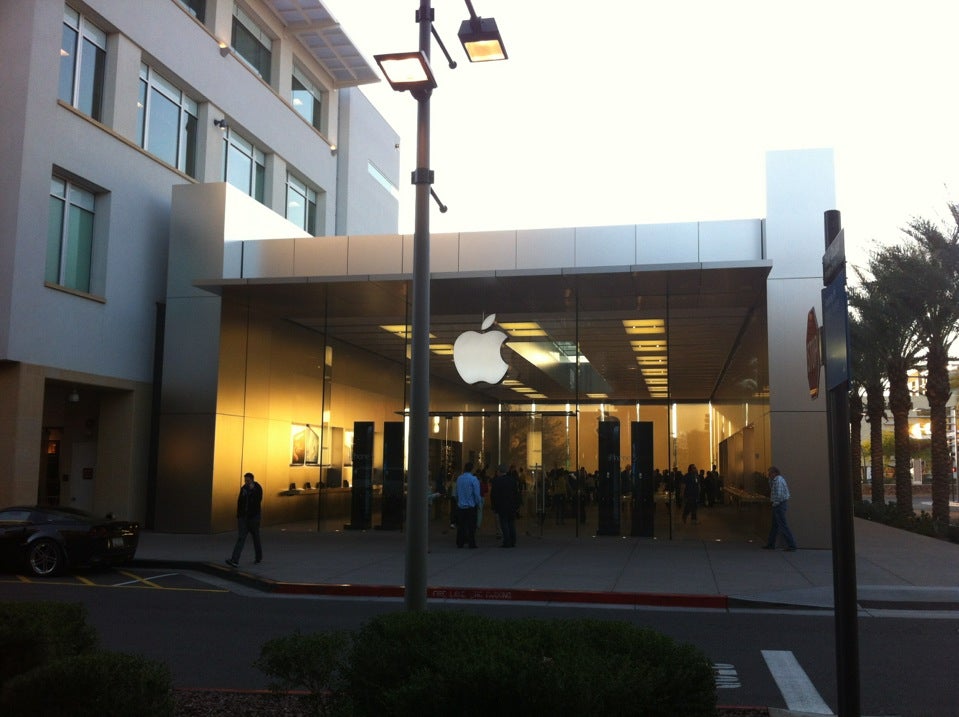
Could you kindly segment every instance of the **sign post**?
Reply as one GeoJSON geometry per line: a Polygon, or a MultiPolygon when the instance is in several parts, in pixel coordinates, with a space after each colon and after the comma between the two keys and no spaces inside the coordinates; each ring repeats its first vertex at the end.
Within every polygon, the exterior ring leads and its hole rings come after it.
{"type": "Polygon", "coordinates": [[[855,544],[850,473],[849,390],[849,340],[844,241],[839,211],[828,210],[824,217],[826,251],[823,256],[823,338],[826,372],[827,424],[830,476],[833,572],[838,694],[838,717],[860,717],[860,701],[855,544]]]}

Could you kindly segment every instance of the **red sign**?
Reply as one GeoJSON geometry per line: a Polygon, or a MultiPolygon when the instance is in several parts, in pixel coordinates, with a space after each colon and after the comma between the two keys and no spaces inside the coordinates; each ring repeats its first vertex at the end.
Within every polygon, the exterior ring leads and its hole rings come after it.
{"type": "Polygon", "coordinates": [[[808,382],[811,399],[815,399],[819,394],[821,367],[820,331],[814,307],[809,310],[807,318],[806,345],[807,369],[808,382]]]}

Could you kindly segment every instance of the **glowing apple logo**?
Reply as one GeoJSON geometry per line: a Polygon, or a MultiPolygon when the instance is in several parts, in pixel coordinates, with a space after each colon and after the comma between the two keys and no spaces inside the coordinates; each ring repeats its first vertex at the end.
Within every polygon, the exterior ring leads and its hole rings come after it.
{"type": "Polygon", "coordinates": [[[496,315],[491,313],[482,323],[481,332],[469,331],[463,333],[454,341],[453,354],[454,364],[461,378],[469,385],[482,381],[492,384],[500,383],[507,371],[508,365],[501,357],[500,348],[509,336],[501,331],[487,331],[495,321],[496,315]]]}

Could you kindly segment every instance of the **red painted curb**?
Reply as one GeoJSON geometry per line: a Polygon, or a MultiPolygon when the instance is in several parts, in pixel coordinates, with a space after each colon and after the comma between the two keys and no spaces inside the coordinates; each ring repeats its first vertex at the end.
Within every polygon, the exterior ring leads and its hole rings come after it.
{"type": "MultiPolygon", "coordinates": [[[[427,598],[438,600],[471,600],[547,602],[616,605],[633,605],[728,609],[728,598],[724,595],[669,594],[527,589],[428,587],[427,598]]],[[[404,596],[406,590],[401,586],[334,584],[308,584],[276,582],[271,585],[271,592],[285,594],[398,598],[404,596]]]]}

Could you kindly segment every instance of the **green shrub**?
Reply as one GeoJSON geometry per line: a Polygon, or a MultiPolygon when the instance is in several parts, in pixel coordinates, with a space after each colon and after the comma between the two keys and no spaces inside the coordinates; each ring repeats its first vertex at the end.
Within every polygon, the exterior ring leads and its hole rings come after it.
{"type": "Polygon", "coordinates": [[[0,685],[15,676],[57,659],[81,654],[94,649],[98,640],[96,632],[86,621],[86,610],[82,604],[49,602],[0,602],[0,685]]]}
{"type": "Polygon", "coordinates": [[[876,504],[866,501],[854,504],[854,512],[855,516],[904,530],[931,537],[953,540],[953,542],[959,542],[953,538],[951,527],[933,519],[930,513],[922,511],[918,514],[911,510],[906,512],[899,511],[897,502],[891,502],[876,504]]]}
{"type": "Polygon", "coordinates": [[[168,668],[161,663],[138,656],[102,651],[94,651],[53,661],[8,680],[0,694],[0,713],[8,717],[124,717],[171,717],[174,713],[171,676],[168,668]]]}
{"type": "Polygon", "coordinates": [[[348,652],[350,645],[350,633],[345,630],[304,635],[298,632],[292,635],[273,639],[262,645],[260,656],[254,665],[271,678],[270,688],[275,691],[301,689],[307,689],[312,696],[316,713],[322,715],[335,714],[344,709],[348,652]]]}
{"type": "Polygon", "coordinates": [[[679,644],[658,633],[621,622],[590,620],[499,620],[458,612],[408,612],[376,617],[356,634],[350,659],[349,690],[357,715],[374,715],[458,717],[521,712],[525,715],[588,714],[659,717],[715,715],[716,697],[711,661],[693,647],[679,644]]]}

